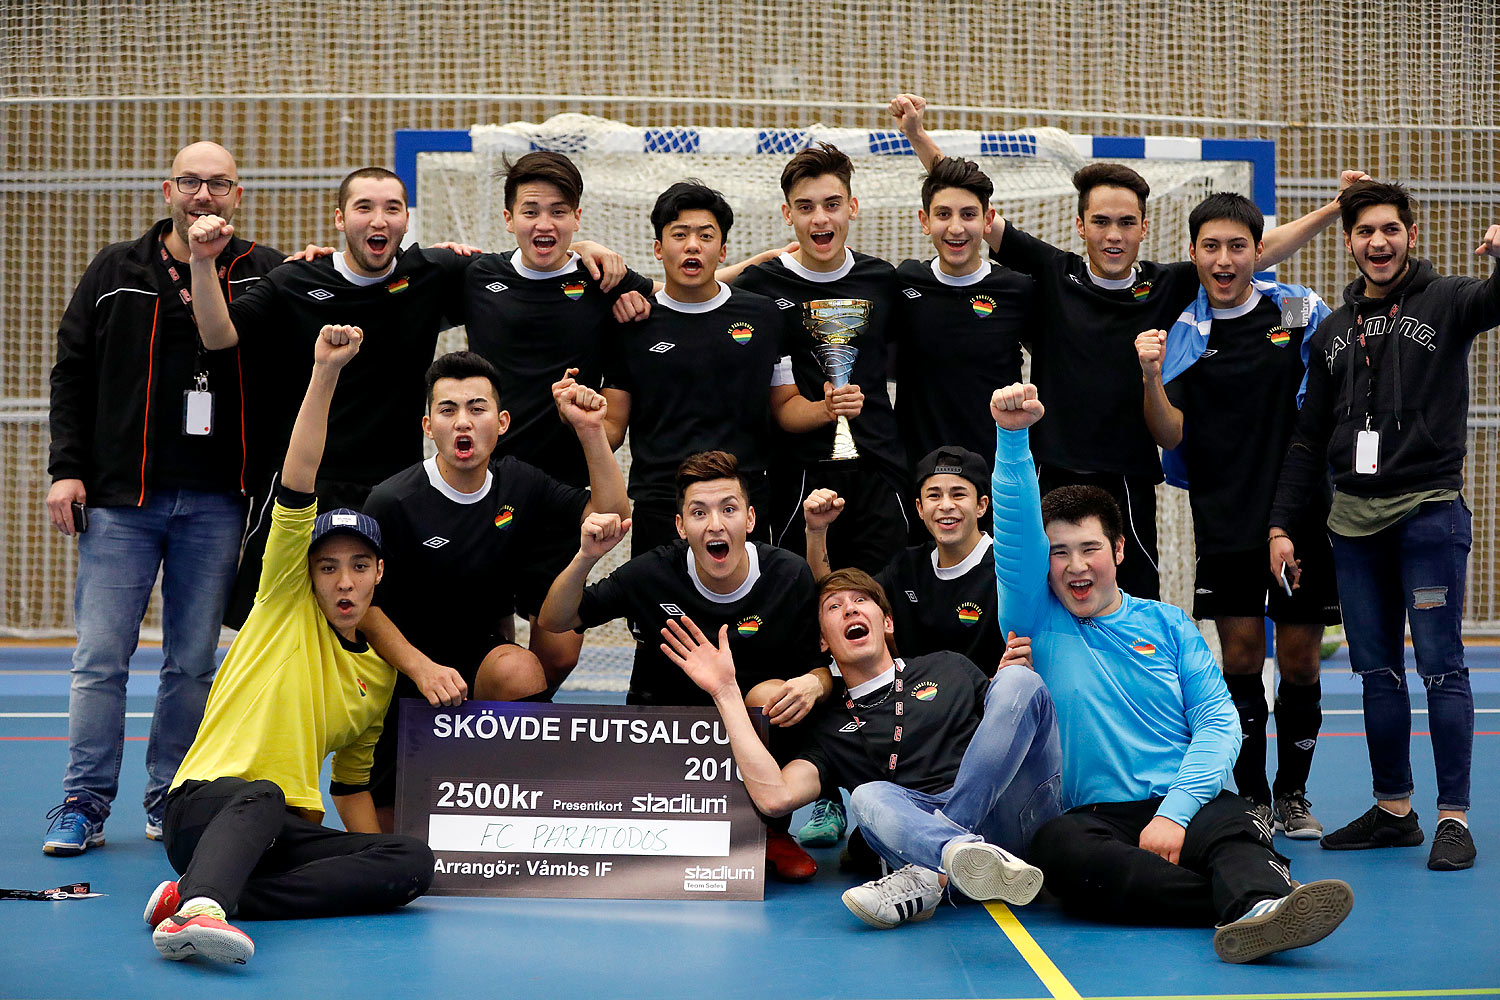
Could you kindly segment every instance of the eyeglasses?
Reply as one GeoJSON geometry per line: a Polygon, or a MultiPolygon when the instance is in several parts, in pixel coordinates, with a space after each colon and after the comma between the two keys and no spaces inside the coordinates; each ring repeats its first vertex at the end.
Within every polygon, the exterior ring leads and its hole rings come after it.
{"type": "Polygon", "coordinates": [[[218,196],[227,195],[237,183],[236,179],[220,177],[205,179],[190,175],[183,175],[171,178],[179,192],[186,195],[192,195],[197,193],[202,185],[206,184],[211,194],[218,196]]]}

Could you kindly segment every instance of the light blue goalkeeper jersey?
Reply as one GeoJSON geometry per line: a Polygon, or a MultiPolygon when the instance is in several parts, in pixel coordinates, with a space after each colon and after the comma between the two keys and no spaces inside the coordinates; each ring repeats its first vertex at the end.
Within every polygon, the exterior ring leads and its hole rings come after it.
{"type": "Polygon", "coordinates": [[[1186,827],[1198,809],[1224,789],[1242,742],[1240,722],[1217,663],[1193,622],[1177,607],[1122,594],[1122,606],[1110,615],[1089,619],[1074,617],[1048,587],[1049,545],[1043,529],[1038,485],[1027,432],[998,429],[997,450],[991,486],[1000,629],[1031,637],[1035,669],[1044,680],[1057,707],[1063,755],[1062,768],[1064,807],[1165,797],[1157,813],[1186,827]]]}

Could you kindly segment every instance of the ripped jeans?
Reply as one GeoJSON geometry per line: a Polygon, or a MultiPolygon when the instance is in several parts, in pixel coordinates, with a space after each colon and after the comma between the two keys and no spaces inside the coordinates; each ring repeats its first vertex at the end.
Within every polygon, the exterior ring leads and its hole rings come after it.
{"type": "Polygon", "coordinates": [[[1471,514],[1462,500],[1423,503],[1406,519],[1373,535],[1361,537],[1331,536],[1341,608],[1352,668],[1361,677],[1367,742],[1376,799],[1403,799],[1415,790],[1410,762],[1411,704],[1405,676],[1404,631],[1409,620],[1417,671],[1427,689],[1429,722],[1434,755],[1439,809],[1468,810],[1474,727],[1474,703],[1464,656],[1461,627],[1467,562],[1471,544],[1471,514]]]}

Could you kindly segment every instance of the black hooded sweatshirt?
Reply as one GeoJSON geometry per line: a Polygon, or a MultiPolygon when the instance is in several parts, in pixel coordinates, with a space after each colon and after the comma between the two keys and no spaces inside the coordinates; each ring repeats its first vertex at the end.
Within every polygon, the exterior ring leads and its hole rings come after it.
{"type": "Polygon", "coordinates": [[[1487,280],[1438,274],[1429,260],[1413,260],[1406,275],[1387,296],[1375,300],[1364,295],[1363,276],[1345,288],[1343,304],[1320,324],[1311,344],[1306,395],[1282,469],[1269,521],[1281,528],[1293,523],[1325,473],[1331,473],[1336,490],[1358,497],[1386,498],[1432,489],[1462,489],[1469,387],[1467,360],[1475,335],[1500,323],[1500,264],[1487,280]],[[1367,428],[1380,434],[1377,471],[1373,474],[1354,473],[1356,435],[1367,428]]]}

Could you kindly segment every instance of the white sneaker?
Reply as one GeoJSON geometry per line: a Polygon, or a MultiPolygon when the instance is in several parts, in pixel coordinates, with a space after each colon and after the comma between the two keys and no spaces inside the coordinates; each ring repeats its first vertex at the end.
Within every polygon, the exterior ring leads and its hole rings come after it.
{"type": "Polygon", "coordinates": [[[864,922],[879,929],[891,929],[903,923],[923,921],[932,918],[942,897],[939,874],[916,865],[908,865],[886,876],[850,889],[843,893],[842,899],[847,908],[864,922]]]}
{"type": "Polygon", "coordinates": [[[1343,881],[1330,879],[1298,885],[1287,896],[1259,901],[1238,919],[1216,929],[1213,944],[1219,959],[1231,963],[1248,962],[1276,952],[1303,947],[1320,941],[1340,925],[1353,908],[1353,895],[1350,886],[1343,881]]]}
{"type": "Polygon", "coordinates": [[[1042,887],[1043,872],[998,847],[984,842],[964,842],[952,841],[944,848],[942,856],[943,867],[953,886],[975,901],[1000,900],[1015,905],[1023,905],[1033,900],[1042,887]]]}

